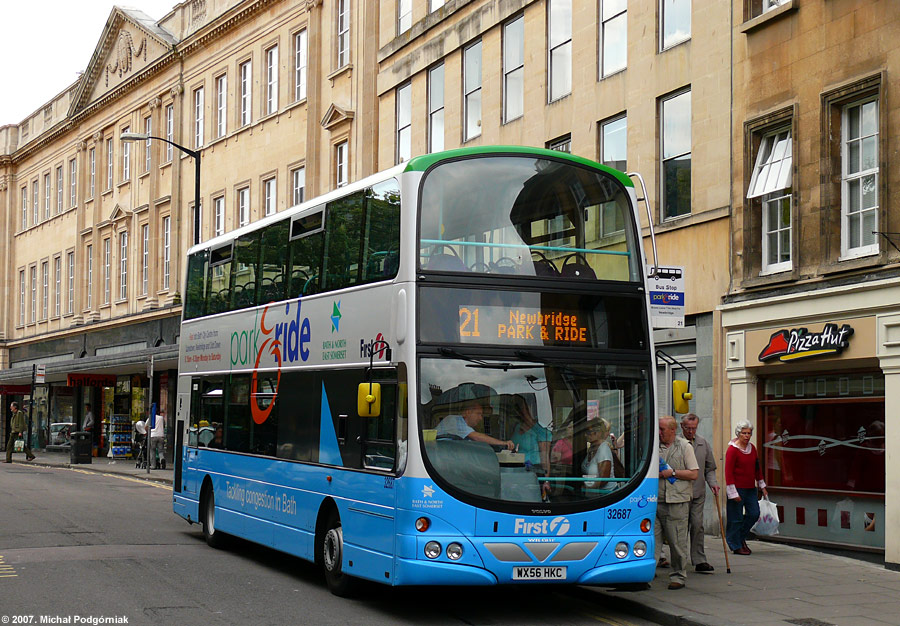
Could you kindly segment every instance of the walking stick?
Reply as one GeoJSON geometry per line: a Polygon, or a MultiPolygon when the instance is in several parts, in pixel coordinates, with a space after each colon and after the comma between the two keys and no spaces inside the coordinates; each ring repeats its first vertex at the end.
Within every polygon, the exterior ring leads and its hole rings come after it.
{"type": "Polygon", "coordinates": [[[729,575],[731,573],[724,533],[722,518],[717,495],[714,495],[716,506],[720,528],[720,532],[721,536],[726,563],[726,571],[729,575]]]}

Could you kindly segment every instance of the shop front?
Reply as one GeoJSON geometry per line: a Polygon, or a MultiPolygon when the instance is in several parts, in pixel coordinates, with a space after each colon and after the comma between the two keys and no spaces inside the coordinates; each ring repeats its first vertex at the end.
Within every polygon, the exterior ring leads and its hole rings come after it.
{"type": "Polygon", "coordinates": [[[723,406],[730,410],[723,421],[723,450],[732,436],[735,423],[745,418],[755,425],[754,435],[771,500],[777,505],[780,519],[779,540],[884,552],[886,565],[900,564],[900,544],[895,531],[900,514],[900,501],[890,453],[900,439],[897,410],[900,406],[900,290],[895,281],[877,281],[883,284],[856,285],[750,301],[729,303],[721,307],[724,344],[723,406]]]}

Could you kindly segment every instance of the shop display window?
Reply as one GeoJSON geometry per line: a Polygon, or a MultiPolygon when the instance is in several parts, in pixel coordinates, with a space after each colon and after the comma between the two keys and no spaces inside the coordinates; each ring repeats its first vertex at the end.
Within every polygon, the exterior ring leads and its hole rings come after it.
{"type": "Polygon", "coordinates": [[[759,433],[766,481],[770,486],[834,491],[883,494],[885,487],[884,437],[885,433],[884,379],[881,372],[768,378],[764,383],[764,398],[760,402],[762,414],[762,427],[759,433]]]}

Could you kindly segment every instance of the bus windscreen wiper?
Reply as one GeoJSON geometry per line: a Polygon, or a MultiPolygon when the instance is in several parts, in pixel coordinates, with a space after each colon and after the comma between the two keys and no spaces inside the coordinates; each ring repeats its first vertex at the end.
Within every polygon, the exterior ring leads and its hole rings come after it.
{"type": "Polygon", "coordinates": [[[513,369],[532,369],[536,367],[540,367],[539,362],[532,364],[516,364],[507,362],[503,363],[493,363],[480,359],[461,354],[455,350],[448,348],[439,348],[439,352],[442,356],[464,360],[470,363],[467,367],[491,369],[497,369],[507,371],[513,369]]]}

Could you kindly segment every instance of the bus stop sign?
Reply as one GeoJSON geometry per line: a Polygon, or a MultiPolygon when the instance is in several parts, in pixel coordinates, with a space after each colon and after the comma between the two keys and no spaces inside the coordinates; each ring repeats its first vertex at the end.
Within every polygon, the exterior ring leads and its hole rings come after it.
{"type": "Polygon", "coordinates": [[[649,279],[650,305],[651,321],[653,328],[684,328],[685,295],[683,267],[660,267],[657,276],[649,279]]]}

